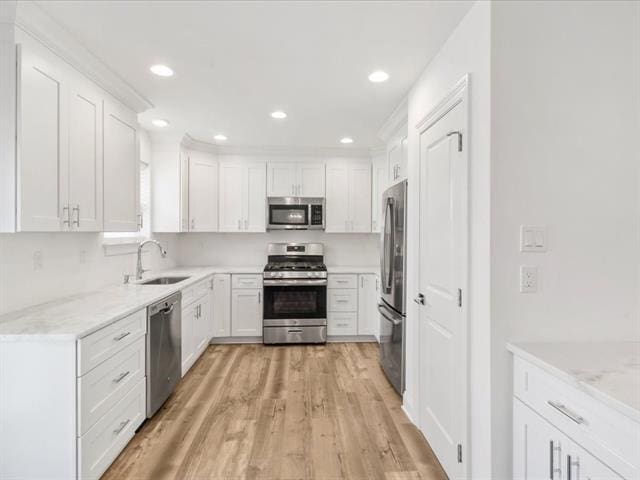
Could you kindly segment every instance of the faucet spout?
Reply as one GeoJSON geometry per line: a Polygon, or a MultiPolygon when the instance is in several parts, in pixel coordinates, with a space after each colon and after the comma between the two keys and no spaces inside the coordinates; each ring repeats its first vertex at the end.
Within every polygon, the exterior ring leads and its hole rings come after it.
{"type": "Polygon", "coordinates": [[[158,241],[150,239],[143,241],[139,243],[137,251],[137,258],[136,279],[138,280],[142,279],[142,275],[145,271],[142,266],[142,249],[146,244],[150,243],[155,245],[159,248],[161,255],[163,258],[166,256],[167,252],[158,241]]]}

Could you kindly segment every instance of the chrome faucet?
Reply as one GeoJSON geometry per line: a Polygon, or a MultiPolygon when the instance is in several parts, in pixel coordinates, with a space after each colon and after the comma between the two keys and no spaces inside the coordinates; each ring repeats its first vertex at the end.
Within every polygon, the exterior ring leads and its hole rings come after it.
{"type": "Polygon", "coordinates": [[[143,241],[139,243],[137,251],[137,261],[136,276],[136,280],[142,279],[142,275],[146,270],[142,266],[142,250],[143,246],[149,243],[155,244],[160,250],[162,258],[166,257],[167,252],[158,241],[149,239],[143,241]]]}

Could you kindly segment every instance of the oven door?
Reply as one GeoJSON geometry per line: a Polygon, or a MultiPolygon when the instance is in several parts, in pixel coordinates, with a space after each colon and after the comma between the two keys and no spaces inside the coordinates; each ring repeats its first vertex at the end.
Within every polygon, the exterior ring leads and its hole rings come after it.
{"type": "Polygon", "coordinates": [[[264,326],[303,325],[326,325],[326,280],[264,280],[264,326]]]}
{"type": "Polygon", "coordinates": [[[270,230],[283,229],[308,229],[310,220],[309,217],[309,206],[306,204],[293,204],[289,205],[285,204],[270,204],[268,208],[268,227],[270,230]]]}

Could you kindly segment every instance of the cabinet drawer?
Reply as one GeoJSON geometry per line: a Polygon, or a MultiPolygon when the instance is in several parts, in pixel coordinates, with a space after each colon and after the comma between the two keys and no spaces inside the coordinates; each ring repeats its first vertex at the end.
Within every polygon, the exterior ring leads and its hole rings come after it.
{"type": "Polygon", "coordinates": [[[77,380],[78,404],[78,436],[83,435],[106,413],[138,383],[145,375],[145,337],[139,337],[136,341],[107,360],[77,380]]]}
{"type": "Polygon", "coordinates": [[[575,387],[557,378],[535,365],[517,356],[514,359],[514,395],[605,464],[626,478],[636,478],[640,473],[640,425],[624,415],[612,409],[575,387]]]}
{"type": "Polygon", "coordinates": [[[334,288],[338,289],[340,288],[353,289],[357,289],[357,275],[353,275],[349,274],[345,275],[339,274],[335,274],[333,275],[328,275],[328,288],[334,288]]]}
{"type": "Polygon", "coordinates": [[[354,312],[331,312],[327,314],[327,335],[357,335],[357,314],[354,312]]]}
{"type": "Polygon", "coordinates": [[[262,288],[262,275],[233,274],[232,277],[232,288],[234,289],[255,288],[262,288]]]}
{"type": "Polygon", "coordinates": [[[99,330],[83,338],[79,339],[78,344],[78,376],[83,375],[127,346],[135,342],[138,338],[146,333],[146,309],[142,309],[99,330]]]}
{"type": "Polygon", "coordinates": [[[99,478],[110,465],[134,435],[135,431],[144,419],[146,409],[145,380],[144,378],[84,435],[78,439],[78,469],[79,477],[84,479],[91,478],[99,478]]]}
{"type": "Polygon", "coordinates": [[[187,288],[182,291],[182,306],[184,307],[189,305],[196,300],[200,298],[212,289],[211,288],[212,277],[210,277],[200,282],[187,288]]]}
{"type": "Polygon", "coordinates": [[[357,290],[353,290],[347,289],[348,290],[336,289],[327,289],[327,308],[329,312],[357,312],[357,290]]]}

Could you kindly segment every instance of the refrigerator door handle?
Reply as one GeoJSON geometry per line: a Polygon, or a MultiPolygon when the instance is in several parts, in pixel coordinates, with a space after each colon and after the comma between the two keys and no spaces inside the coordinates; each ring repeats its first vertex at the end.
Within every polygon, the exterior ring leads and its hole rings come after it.
{"type": "Polygon", "coordinates": [[[390,293],[391,291],[393,276],[393,265],[392,261],[393,257],[395,238],[394,205],[394,199],[390,197],[386,200],[383,238],[382,253],[382,271],[383,289],[384,293],[390,293]],[[384,243],[388,236],[388,245],[384,243]]]}

